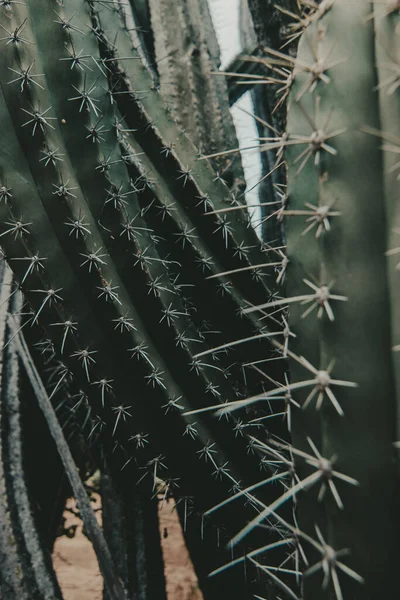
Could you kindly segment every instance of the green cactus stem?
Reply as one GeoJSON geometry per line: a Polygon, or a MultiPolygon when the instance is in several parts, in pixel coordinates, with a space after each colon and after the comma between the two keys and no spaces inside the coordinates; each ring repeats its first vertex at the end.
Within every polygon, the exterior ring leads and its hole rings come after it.
{"type": "MultiPolygon", "coordinates": [[[[384,83],[398,55],[398,8],[378,3],[337,1],[322,4],[320,15],[301,38],[289,104],[287,155],[289,184],[286,228],[289,264],[287,282],[290,325],[297,337],[290,346],[296,358],[291,361],[291,386],[309,380],[302,393],[292,391],[302,408],[294,418],[293,447],[312,454],[307,439],[311,439],[324,457],[335,457],[335,461],[314,467],[325,471],[331,490],[323,495],[310,491],[299,497],[298,510],[299,526],[317,541],[310,556],[325,567],[325,585],[321,568],[311,562],[304,579],[304,598],[378,598],[384,586],[396,585],[396,558],[399,528],[397,513],[398,480],[393,447],[398,409],[393,349],[398,330],[397,278],[384,254],[392,247],[399,187],[394,168],[395,158],[384,138],[398,133],[399,89],[384,83]],[[347,479],[334,481],[329,471],[333,468],[346,475],[347,479]],[[315,293],[315,300],[303,307],[300,298],[315,293]],[[306,308],[313,303],[315,310],[306,316],[306,308]],[[348,549],[348,557],[339,557],[343,548],[348,549]],[[350,485],[352,477],[359,485],[350,485]]],[[[298,475],[303,478],[313,471],[298,457],[298,475]]]]}

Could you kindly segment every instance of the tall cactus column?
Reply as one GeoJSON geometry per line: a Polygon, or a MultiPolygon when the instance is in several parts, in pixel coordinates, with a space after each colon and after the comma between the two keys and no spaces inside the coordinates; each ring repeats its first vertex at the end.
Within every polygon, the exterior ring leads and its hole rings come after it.
{"type": "Polygon", "coordinates": [[[385,589],[396,588],[399,525],[398,496],[399,487],[395,463],[396,417],[398,398],[393,361],[393,346],[398,342],[398,277],[384,254],[391,249],[399,194],[393,152],[399,152],[393,139],[399,126],[398,66],[399,4],[338,1],[324,4],[319,18],[306,30],[301,40],[290,98],[288,125],[288,151],[289,205],[286,226],[289,259],[287,292],[290,305],[290,324],[297,337],[291,346],[291,387],[304,386],[304,392],[293,392],[303,406],[294,419],[293,442],[295,457],[301,451],[315,456],[304,468],[304,457],[297,456],[299,475],[303,477],[318,471],[326,493],[307,492],[299,498],[299,527],[313,537],[315,554],[303,580],[306,599],[336,598],[341,599],[380,598],[385,589]]]}
{"type": "Polygon", "coordinates": [[[207,0],[149,0],[152,28],[154,37],[155,53],[160,81],[160,91],[178,123],[191,138],[204,155],[208,155],[221,152],[221,156],[213,159],[212,164],[233,191],[237,193],[244,191],[245,183],[239,154],[234,157],[224,156],[222,151],[239,146],[229,108],[226,79],[214,75],[220,66],[220,55],[217,38],[213,26],[207,0]]]}

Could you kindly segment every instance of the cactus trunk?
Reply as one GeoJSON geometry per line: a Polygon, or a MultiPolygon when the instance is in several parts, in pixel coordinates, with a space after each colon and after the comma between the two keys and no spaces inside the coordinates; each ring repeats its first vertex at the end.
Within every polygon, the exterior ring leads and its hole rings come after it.
{"type": "MultiPolygon", "coordinates": [[[[396,421],[399,407],[393,348],[398,330],[397,275],[385,255],[392,247],[399,187],[393,168],[393,153],[382,148],[382,139],[398,131],[399,115],[398,88],[390,95],[383,82],[387,79],[390,57],[398,56],[398,40],[394,34],[399,17],[397,8],[390,12],[383,3],[335,1],[321,6],[322,10],[304,34],[300,44],[290,97],[288,124],[288,158],[289,202],[286,223],[289,259],[287,293],[291,300],[289,320],[297,337],[292,343],[291,378],[293,385],[306,380],[311,381],[295,398],[304,405],[299,418],[294,418],[293,447],[310,453],[309,437],[326,459],[335,456],[334,469],[355,479],[358,485],[336,479],[326,472],[327,484],[331,476],[341,499],[327,492],[323,500],[311,491],[299,498],[299,526],[315,539],[317,526],[325,541],[315,554],[318,561],[331,546],[336,552],[347,547],[349,556],[341,560],[354,571],[349,574],[327,562],[327,585],[321,587],[323,576],[321,570],[304,578],[304,598],[378,598],[383,587],[396,585],[396,558],[399,529],[397,502],[399,488],[393,443],[396,439],[396,421]],[[313,312],[305,316],[306,307],[294,299],[315,294],[318,298],[313,312]],[[309,395],[314,386],[313,400],[309,395]]],[[[306,477],[313,470],[299,458],[299,473],[306,477]]]]}

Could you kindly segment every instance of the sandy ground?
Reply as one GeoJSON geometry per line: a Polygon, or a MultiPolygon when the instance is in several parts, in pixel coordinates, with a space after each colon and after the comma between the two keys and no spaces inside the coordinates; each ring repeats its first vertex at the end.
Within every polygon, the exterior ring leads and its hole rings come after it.
{"type": "MultiPolygon", "coordinates": [[[[82,532],[82,526],[79,520],[66,511],[65,516],[67,520],[65,526],[77,525],[75,536],[71,539],[65,536],[60,537],[56,541],[53,554],[53,560],[58,579],[64,595],[64,600],[102,600],[102,579],[94,552],[89,541],[82,532]]],[[[179,521],[171,500],[171,502],[160,505],[160,526],[167,584],[167,592],[168,600],[202,600],[202,595],[197,586],[197,580],[184,541],[179,521]],[[167,536],[163,536],[166,530],[167,536]]],[[[75,502],[71,499],[66,506],[73,507],[75,502]]],[[[98,506],[101,500],[97,499],[98,506]]]]}
{"type": "Polygon", "coordinates": [[[162,546],[165,565],[165,570],[167,585],[167,594],[168,600],[202,600],[202,596],[197,584],[197,580],[184,540],[181,527],[172,501],[160,507],[160,526],[161,532],[167,531],[167,537],[162,536],[162,546]]]}

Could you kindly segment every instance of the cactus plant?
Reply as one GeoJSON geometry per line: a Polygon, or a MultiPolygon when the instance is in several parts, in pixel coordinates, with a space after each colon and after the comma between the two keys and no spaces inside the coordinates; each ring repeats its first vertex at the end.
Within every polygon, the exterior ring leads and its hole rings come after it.
{"type": "MultiPolygon", "coordinates": [[[[32,399],[32,394],[21,392],[21,377],[19,357],[12,343],[13,333],[8,323],[8,315],[19,323],[21,308],[21,296],[17,294],[8,299],[12,282],[12,275],[3,262],[0,266],[1,280],[1,321],[0,328],[2,355],[0,363],[1,367],[0,430],[0,483],[2,500],[0,504],[1,517],[0,548],[0,596],[6,598],[42,598],[61,599],[61,593],[51,567],[51,560],[48,548],[42,543],[40,528],[36,527],[34,511],[31,504],[32,496],[27,486],[25,462],[26,447],[21,429],[21,402],[32,399]]],[[[50,484],[48,488],[49,496],[55,498],[50,484]]]]}
{"type": "Polygon", "coordinates": [[[288,276],[288,296],[293,297],[314,292],[306,289],[312,283],[317,294],[327,292],[317,311],[324,312],[323,318],[301,318],[302,308],[290,308],[293,331],[298,334],[292,350],[309,362],[292,361],[292,377],[294,382],[321,378],[317,401],[306,401],[314,382],[299,399],[306,407],[304,420],[293,429],[294,446],[304,451],[308,437],[313,440],[324,457],[337,457],[333,467],[358,481],[357,487],[340,481],[337,488],[341,498],[327,495],[322,504],[305,498],[299,506],[300,527],[303,513],[306,532],[315,535],[314,525],[321,531],[319,553],[334,552],[348,547],[350,553],[346,563],[353,571],[330,565],[328,570],[330,581],[325,592],[320,589],[321,576],[305,577],[305,598],[330,597],[332,586],[337,598],[379,597],[383,576],[388,586],[395,574],[395,560],[399,527],[396,505],[399,484],[393,446],[396,436],[396,415],[398,408],[393,347],[396,343],[397,304],[395,275],[384,253],[394,245],[392,230],[396,223],[396,206],[399,190],[392,153],[382,146],[381,136],[398,134],[399,101],[397,88],[390,96],[386,81],[398,57],[398,8],[381,3],[353,2],[335,2],[322,5],[322,14],[304,34],[298,57],[289,111],[288,133],[293,142],[288,158],[289,212],[295,215],[306,214],[306,225],[300,216],[288,217],[287,227],[289,267],[288,276]],[[330,313],[328,296],[346,298],[346,302],[332,300],[330,313]],[[381,515],[378,520],[371,519],[371,514],[381,515]],[[317,369],[313,376],[311,365],[317,369]]]}
{"type": "MultiPolygon", "coordinates": [[[[88,449],[93,440],[90,413],[80,394],[75,394],[68,376],[60,383],[60,369],[54,350],[49,344],[35,343],[37,336],[42,334],[39,327],[25,328],[22,295],[13,282],[12,274],[3,261],[0,266],[4,276],[2,282],[2,321],[4,330],[1,408],[2,420],[2,471],[4,490],[4,524],[12,530],[8,538],[1,540],[1,551],[5,553],[0,569],[2,573],[2,593],[6,598],[23,597],[40,599],[62,597],[52,566],[50,554],[58,531],[66,498],[72,494],[79,498],[87,534],[94,544],[104,578],[104,598],[126,597],[119,588],[118,575],[122,579],[127,593],[132,597],[139,586],[142,594],[160,597],[165,586],[158,528],[157,503],[153,495],[148,490],[150,482],[140,488],[132,487],[132,482],[124,493],[112,487],[112,480],[101,454],[101,448],[88,449]],[[108,483],[103,489],[102,520],[104,534],[113,556],[113,567],[107,570],[107,550],[104,541],[99,544],[90,519],[90,501],[82,502],[83,487],[77,490],[76,484],[68,485],[68,469],[62,469],[59,452],[52,437],[55,433],[58,441],[66,436],[82,480],[87,479],[95,458],[100,465],[108,483]],[[64,433],[59,429],[54,432],[51,421],[56,422],[48,400],[43,404],[45,386],[39,382],[37,366],[41,371],[41,380],[45,382],[64,433]],[[24,328],[26,339],[35,353],[36,364],[32,373],[33,363],[25,342],[20,343],[19,337],[24,328]],[[135,555],[136,574],[122,565],[135,555]],[[150,565],[153,578],[146,577],[146,564],[150,565]],[[120,523],[118,505],[125,508],[120,523]],[[132,538],[135,539],[135,551],[131,552],[132,538]],[[134,507],[134,511],[129,504],[129,497],[134,507]]],[[[61,458],[66,459],[61,450],[61,458]]]]}
{"type": "MultiPolygon", "coordinates": [[[[150,12],[160,90],[166,104],[171,107],[172,113],[180,126],[191,138],[204,155],[209,155],[238,146],[236,135],[228,103],[226,82],[223,78],[214,76],[220,66],[220,54],[207,0],[197,0],[193,2],[169,0],[149,0],[150,12]]],[[[239,198],[244,198],[240,193],[244,191],[245,183],[239,153],[232,158],[222,155],[212,159],[212,165],[225,181],[234,194],[239,198]]]]}
{"type": "MultiPolygon", "coordinates": [[[[32,337],[40,324],[61,362],[55,386],[67,379],[89,406],[107,458],[136,482],[141,475],[154,493],[159,476],[171,487],[178,482],[177,498],[187,537],[207,598],[267,593],[270,598],[338,599],[378,598],[385,587],[395,587],[398,522],[396,504],[399,483],[396,461],[398,364],[398,313],[397,280],[392,257],[399,253],[396,240],[398,180],[398,2],[326,0],[320,4],[287,2],[280,12],[290,18],[299,3],[307,6],[307,19],[299,15],[291,30],[294,40],[306,23],[293,73],[293,58],[272,52],[288,71],[289,107],[287,133],[270,144],[269,150],[286,150],[289,201],[278,213],[286,216],[287,253],[261,246],[249,225],[243,206],[175,122],[176,106],[166,107],[129,34],[130,15],[122,2],[70,0],[66,7],[48,0],[27,0],[26,5],[9,1],[0,7],[2,58],[0,62],[0,241],[32,309],[32,337]],[[222,541],[232,538],[233,557],[223,548],[216,566],[213,534],[223,530],[222,541]],[[218,419],[211,417],[209,407],[218,407],[218,419]],[[285,280],[286,298],[278,296],[285,280]],[[197,542],[204,527],[204,546],[197,542]],[[214,576],[205,582],[206,569],[214,576]]],[[[277,34],[261,15],[271,16],[272,3],[251,2],[256,31],[277,34]]]]}
{"type": "MultiPolygon", "coordinates": [[[[89,401],[96,431],[101,431],[104,448],[127,476],[140,470],[155,486],[156,476],[172,481],[180,477],[178,496],[195,497],[198,514],[239,486],[261,478],[259,450],[252,448],[247,425],[236,418],[214,420],[208,413],[182,414],[207,407],[211,398],[215,403],[262,391],[271,383],[261,382],[254,370],[247,371],[243,364],[274,354],[268,340],[271,336],[285,340],[285,323],[274,317],[265,321],[243,313],[249,302],[255,305],[274,292],[276,278],[283,277],[285,262],[266,252],[249,226],[243,207],[176,124],[132,44],[124,3],[72,0],[65,7],[49,0],[12,2],[0,7],[2,57],[0,63],[0,181],[0,238],[6,257],[32,307],[31,325],[41,325],[62,364],[55,387],[68,376],[82,398],[89,401]],[[232,344],[238,334],[244,343],[232,344]]],[[[229,538],[237,525],[237,514],[228,506],[221,521],[229,538]]],[[[235,579],[222,577],[219,584],[209,583],[217,591],[235,589],[235,579]]],[[[270,415],[268,411],[258,410],[251,415],[260,423],[270,415]]],[[[278,362],[271,372],[275,381],[282,379],[282,369],[278,362]]],[[[205,552],[209,569],[213,567],[211,552],[205,552]]],[[[215,515],[204,528],[213,531],[215,515]]],[[[245,522],[248,507],[239,518],[245,522]]]]}
{"type": "Polygon", "coordinates": [[[297,540],[300,557],[297,567],[304,575],[300,589],[293,585],[287,592],[289,597],[349,599],[380,598],[383,587],[396,586],[396,561],[399,527],[397,504],[399,482],[394,443],[398,438],[398,358],[395,352],[398,341],[398,312],[397,275],[392,257],[399,251],[396,236],[398,194],[399,102],[398,94],[399,8],[398,2],[322,1],[301,38],[290,89],[287,132],[279,143],[285,148],[288,174],[288,205],[284,211],[288,262],[285,299],[263,304],[266,313],[288,305],[288,323],[295,336],[288,347],[290,379],[284,388],[300,406],[292,412],[292,445],[273,438],[265,449],[268,456],[280,455],[294,463],[293,484],[277,501],[264,508],[252,523],[238,534],[233,542],[243,539],[253,526],[274,518],[281,522],[280,507],[290,500],[295,504],[295,519],[285,524],[297,540]]]}

